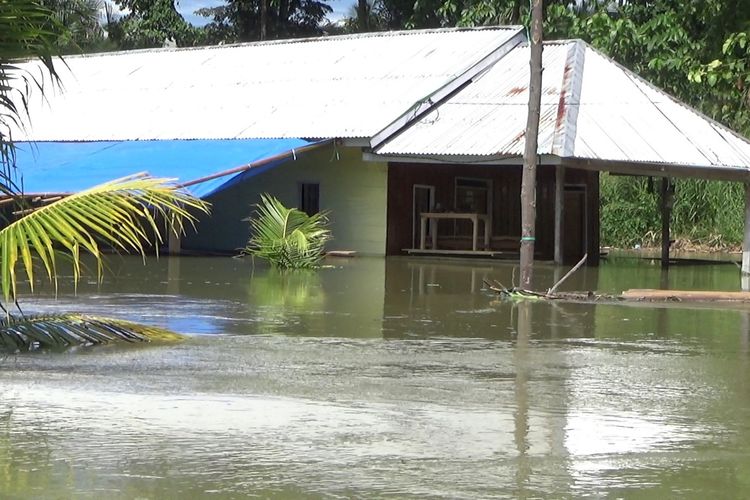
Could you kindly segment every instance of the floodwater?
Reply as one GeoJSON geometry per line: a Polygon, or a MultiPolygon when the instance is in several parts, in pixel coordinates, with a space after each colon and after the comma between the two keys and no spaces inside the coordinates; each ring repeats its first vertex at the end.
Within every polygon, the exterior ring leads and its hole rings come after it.
{"type": "MultiPolygon", "coordinates": [[[[482,288],[484,278],[511,285],[515,265],[501,262],[450,262],[408,258],[331,260],[333,267],[307,274],[282,275],[248,261],[225,258],[163,258],[159,261],[112,257],[104,283],[84,279],[74,297],[71,282],[63,280],[57,301],[47,286],[21,302],[25,312],[75,311],[131,319],[168,327],[190,335],[175,345],[108,346],[67,352],[3,356],[0,366],[0,498],[217,498],[384,497],[517,498],[624,497],[741,498],[750,494],[750,308],[717,309],[709,307],[507,303],[482,288]]],[[[739,289],[741,280],[735,265],[674,266],[666,277],[649,261],[610,260],[597,269],[581,269],[563,288],[616,292],[626,288],[739,289]]],[[[550,286],[565,270],[540,265],[535,273],[539,289],[550,286]]]]}

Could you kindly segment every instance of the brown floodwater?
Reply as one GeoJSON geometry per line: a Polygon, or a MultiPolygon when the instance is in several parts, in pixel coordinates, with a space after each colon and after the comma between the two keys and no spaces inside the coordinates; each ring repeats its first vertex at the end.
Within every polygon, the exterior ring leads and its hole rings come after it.
{"type": "MultiPolygon", "coordinates": [[[[70,279],[62,279],[57,300],[47,285],[21,300],[24,313],[73,311],[124,318],[167,327],[188,335],[185,341],[172,345],[107,346],[56,353],[4,355],[0,364],[0,498],[148,498],[451,497],[539,497],[740,498],[750,496],[750,307],[718,308],[671,303],[661,306],[505,302],[483,288],[483,280],[517,281],[514,263],[397,258],[330,260],[331,267],[312,273],[282,274],[247,260],[224,258],[164,258],[160,260],[112,257],[103,283],[84,279],[75,296],[70,279]]],[[[740,289],[739,271],[733,264],[674,266],[666,276],[650,261],[612,258],[597,269],[582,269],[562,287],[569,290],[594,289],[611,294],[629,288],[740,289]]],[[[548,288],[566,270],[540,264],[536,271],[537,288],[548,288]]]]}

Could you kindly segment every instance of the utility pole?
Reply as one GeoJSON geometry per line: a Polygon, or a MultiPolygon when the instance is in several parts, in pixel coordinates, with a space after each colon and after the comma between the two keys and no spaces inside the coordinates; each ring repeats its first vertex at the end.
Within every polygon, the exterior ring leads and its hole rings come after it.
{"type": "Polygon", "coordinates": [[[536,182],[538,131],[539,127],[541,101],[543,32],[542,26],[543,6],[542,0],[533,0],[531,16],[530,69],[529,98],[524,157],[521,192],[521,237],[520,250],[521,288],[530,290],[532,286],[535,234],[536,210],[536,182]]]}

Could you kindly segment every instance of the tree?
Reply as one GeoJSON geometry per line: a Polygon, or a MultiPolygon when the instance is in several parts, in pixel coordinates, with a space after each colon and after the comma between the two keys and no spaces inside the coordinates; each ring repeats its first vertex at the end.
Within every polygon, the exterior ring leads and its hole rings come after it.
{"type": "Polygon", "coordinates": [[[109,37],[116,46],[122,49],[152,48],[161,47],[172,43],[178,46],[193,46],[202,42],[201,31],[187,23],[177,10],[175,6],[174,0],[113,0],[119,7],[128,11],[126,15],[110,21],[107,27],[109,37]]]}
{"type": "Polygon", "coordinates": [[[17,202],[19,218],[0,230],[0,283],[5,315],[0,321],[0,345],[15,350],[26,350],[44,346],[60,346],[108,342],[116,339],[128,341],[147,340],[153,337],[165,338],[170,336],[166,331],[120,320],[66,315],[31,318],[11,313],[12,305],[18,306],[17,268],[21,267],[33,286],[35,258],[42,265],[48,278],[56,282],[60,254],[66,254],[72,263],[75,279],[79,277],[81,251],[88,251],[95,257],[100,273],[102,260],[99,241],[104,241],[116,248],[144,253],[144,241],[160,239],[156,219],[167,220],[176,231],[182,231],[183,220],[192,220],[189,208],[206,210],[206,205],[185,192],[176,189],[165,180],[138,176],[114,181],[40,207],[29,207],[13,182],[15,159],[12,131],[28,125],[28,102],[30,88],[37,87],[44,93],[45,85],[59,82],[54,60],[58,52],[55,45],[67,32],[53,11],[32,0],[0,0],[0,164],[0,192],[17,202]],[[28,58],[39,60],[42,73],[34,74],[21,70],[16,61],[28,58]]]}
{"type": "Polygon", "coordinates": [[[63,54],[95,51],[105,49],[110,46],[100,20],[100,16],[105,4],[100,0],[42,0],[42,5],[55,13],[56,18],[63,29],[61,35],[56,44],[58,50],[63,54]]]}
{"type": "Polygon", "coordinates": [[[213,20],[203,28],[207,43],[228,43],[253,41],[261,39],[272,39],[291,38],[323,35],[322,23],[328,13],[332,12],[331,7],[319,0],[277,0],[269,2],[265,0],[228,0],[227,4],[216,7],[199,9],[196,14],[213,20]],[[260,21],[265,17],[267,24],[263,25],[260,21]],[[265,16],[261,15],[266,4],[265,16]]]}

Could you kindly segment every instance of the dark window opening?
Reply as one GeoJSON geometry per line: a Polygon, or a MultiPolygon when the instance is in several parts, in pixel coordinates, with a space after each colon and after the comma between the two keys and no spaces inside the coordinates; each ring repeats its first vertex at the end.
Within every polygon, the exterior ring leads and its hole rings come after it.
{"type": "Polygon", "coordinates": [[[300,210],[311,216],[319,212],[320,210],[319,196],[320,186],[318,183],[302,183],[300,186],[300,210]]]}

